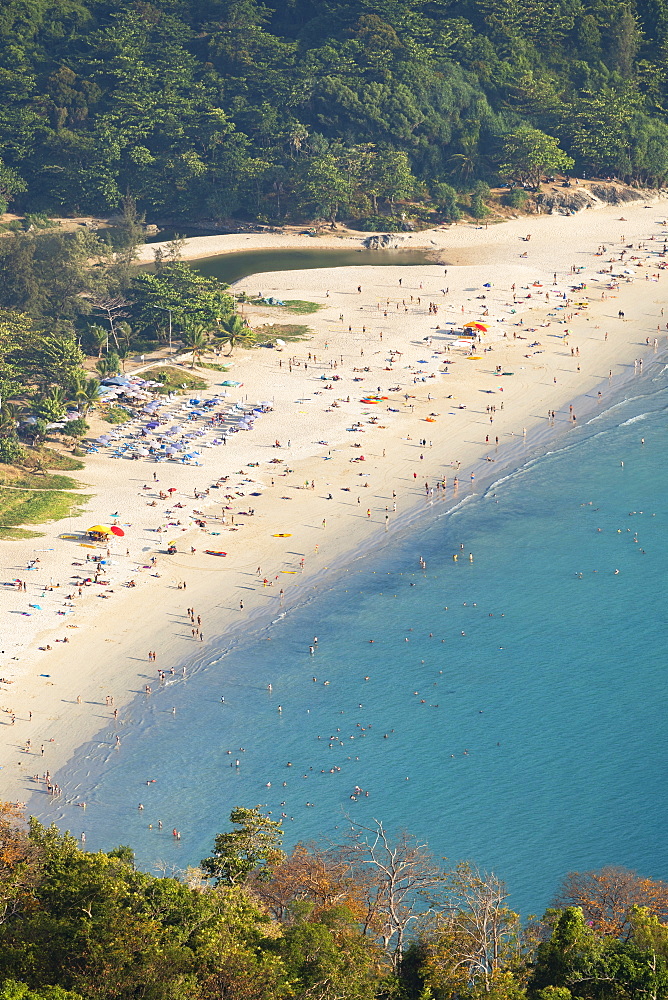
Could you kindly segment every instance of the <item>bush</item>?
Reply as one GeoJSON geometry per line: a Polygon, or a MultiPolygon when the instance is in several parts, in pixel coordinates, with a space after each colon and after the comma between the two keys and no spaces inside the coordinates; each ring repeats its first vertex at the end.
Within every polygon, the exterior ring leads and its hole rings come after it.
{"type": "Polygon", "coordinates": [[[484,202],[483,197],[479,194],[474,194],[471,198],[471,202],[470,211],[473,217],[477,219],[481,219],[490,214],[490,211],[484,202]]]}
{"type": "Polygon", "coordinates": [[[382,216],[372,215],[362,219],[356,224],[361,231],[374,232],[395,232],[404,231],[405,227],[405,223],[399,217],[389,216],[382,216]]]}
{"type": "Polygon", "coordinates": [[[479,196],[483,199],[490,197],[491,191],[490,187],[484,180],[477,180],[474,184],[472,190],[473,194],[479,196]]]}
{"type": "Polygon", "coordinates": [[[52,220],[43,212],[39,212],[37,213],[26,213],[24,220],[25,228],[27,229],[31,226],[38,229],[43,228],[51,228],[56,227],[60,224],[52,220]]]}
{"type": "Polygon", "coordinates": [[[63,433],[73,438],[81,438],[85,436],[89,429],[89,425],[82,416],[66,423],[63,429],[63,433]]]}
{"type": "Polygon", "coordinates": [[[0,440],[0,463],[17,465],[21,463],[25,456],[25,451],[16,437],[7,437],[0,440]]]}
{"type": "Polygon", "coordinates": [[[526,191],[520,188],[515,188],[503,196],[503,203],[507,206],[513,208],[520,209],[524,207],[529,198],[529,197],[526,191]]]}
{"type": "Polygon", "coordinates": [[[450,185],[446,183],[437,183],[432,186],[431,195],[438,209],[439,214],[444,221],[449,222],[457,222],[461,217],[461,212],[458,205],[458,200],[457,191],[450,185]]]}

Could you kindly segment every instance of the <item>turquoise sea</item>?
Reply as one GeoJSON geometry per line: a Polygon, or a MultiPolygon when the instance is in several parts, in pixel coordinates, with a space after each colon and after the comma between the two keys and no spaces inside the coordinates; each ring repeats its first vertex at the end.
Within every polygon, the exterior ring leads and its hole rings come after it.
{"type": "Polygon", "coordinates": [[[85,798],[88,810],[35,797],[29,805],[41,818],[86,834],[88,850],[132,844],[141,867],[185,867],[206,855],[234,806],[264,804],[276,819],[285,813],[285,841],[343,838],[350,821],[380,818],[391,829],[404,828],[427,840],[436,856],[472,860],[508,881],[512,905],[525,914],[543,912],[565,872],[612,864],[630,867],[652,877],[668,878],[666,751],[668,745],[666,591],[668,564],[668,373],[657,360],[598,411],[593,393],[589,420],[568,431],[565,413],[555,429],[511,452],[486,483],[478,474],[476,494],[451,510],[435,503],[304,594],[302,602],[273,623],[260,620],[205,647],[189,665],[188,675],[130,706],[118,751],[110,727],[56,778],[71,798],[85,798]]]}

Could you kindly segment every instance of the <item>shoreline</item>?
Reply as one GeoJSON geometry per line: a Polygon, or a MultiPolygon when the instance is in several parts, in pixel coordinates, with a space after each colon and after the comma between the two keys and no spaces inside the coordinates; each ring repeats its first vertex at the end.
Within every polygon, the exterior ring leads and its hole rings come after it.
{"type": "MultiPolygon", "coordinates": [[[[312,236],[295,233],[282,233],[224,234],[213,236],[188,237],[184,239],[180,257],[186,260],[205,259],[210,257],[246,251],[288,250],[349,249],[364,250],[364,240],[372,233],[355,235],[349,232],[336,234],[312,236]]],[[[139,246],[136,263],[141,264],[152,263],[156,249],[163,249],[169,245],[169,241],[159,242],[139,246]]],[[[420,234],[407,234],[411,239],[411,244],[404,249],[419,249],[419,238],[412,244],[412,237],[420,234]]]]}
{"type": "MultiPolygon", "coordinates": [[[[328,503],[322,492],[358,488],[361,481],[350,478],[361,466],[351,467],[347,460],[351,438],[345,430],[353,416],[363,420],[358,403],[352,403],[346,413],[336,417],[338,429],[330,431],[330,418],[315,414],[308,420],[308,404],[318,406],[316,387],[320,386],[319,378],[299,370],[293,379],[276,367],[278,359],[274,352],[247,352],[235,359],[234,373],[244,384],[241,391],[252,399],[268,398],[274,391],[278,398],[272,413],[267,415],[251,435],[235,435],[230,447],[211,457],[212,467],[203,470],[167,469],[167,477],[180,475],[179,490],[184,497],[195,477],[197,487],[216,478],[216,469],[232,474],[260,456],[263,460],[260,470],[249,467],[245,476],[269,478],[272,467],[267,464],[273,437],[292,435],[294,445],[288,452],[282,447],[280,454],[294,471],[284,485],[299,508],[287,517],[292,522],[296,512],[298,523],[294,541],[287,544],[269,540],[266,536],[283,528],[285,506],[267,484],[257,502],[259,518],[249,520],[242,533],[251,536],[243,545],[244,552],[234,551],[228,565],[213,565],[202,556],[191,557],[182,551],[170,561],[159,557],[164,582],[130,593],[124,590],[109,602],[109,611],[87,609],[80,620],[81,629],[67,649],[52,650],[48,655],[34,652],[34,644],[54,631],[42,629],[21,654],[22,673],[15,674],[15,687],[3,689],[4,708],[10,701],[17,714],[17,728],[3,725],[1,731],[5,747],[4,770],[0,771],[0,785],[4,797],[22,801],[30,793],[39,790],[26,775],[47,766],[54,775],[89,742],[109,718],[109,708],[103,704],[107,691],[113,692],[116,706],[122,711],[155,673],[152,665],[146,674],[146,650],[159,647],[159,668],[194,655],[191,638],[183,634],[183,605],[187,602],[202,610],[207,640],[202,646],[202,654],[206,655],[211,635],[210,621],[214,616],[224,624],[215,641],[255,619],[255,609],[265,616],[261,606],[270,598],[267,614],[274,615],[281,606],[275,591],[265,593],[253,570],[257,560],[272,562],[277,573],[292,571],[299,554],[290,555],[295,545],[307,562],[306,570],[293,591],[286,589],[286,606],[301,602],[301,595],[319,587],[322,573],[343,561],[351,561],[350,553],[359,547],[372,546],[379,531],[382,543],[384,538],[382,507],[389,505],[392,488],[397,492],[400,506],[397,531],[403,530],[402,525],[410,510],[422,508],[415,482],[420,485],[423,477],[431,481],[445,469],[451,494],[453,462],[461,461],[461,470],[485,462],[484,453],[491,448],[482,442],[486,420],[478,392],[499,391],[500,383],[487,368],[501,353],[516,360],[506,362],[518,369],[517,380],[504,381],[504,401],[509,402],[505,415],[495,421],[504,443],[519,432],[519,440],[510,441],[511,446],[522,442],[521,427],[525,423],[528,438],[535,428],[545,428],[544,408],[548,405],[560,410],[581,394],[574,386],[584,383],[584,393],[591,393],[603,381],[608,367],[623,368],[628,372],[634,355],[646,355],[649,348],[637,341],[646,335],[649,318],[645,283],[620,288],[619,295],[647,317],[614,327],[622,336],[603,345],[602,334],[595,337],[593,320],[605,319],[605,325],[619,322],[607,316],[599,317],[593,305],[588,319],[582,316],[572,322],[572,339],[583,345],[582,373],[575,371],[569,355],[564,352],[562,343],[547,342],[542,355],[523,359],[521,367],[515,363],[523,347],[512,340],[506,343],[496,337],[504,327],[492,327],[487,345],[494,348],[494,356],[483,355],[481,365],[467,363],[464,355],[450,353],[450,376],[441,375],[426,385],[436,393],[433,400],[424,399],[425,383],[413,383],[417,414],[409,413],[406,406],[387,418],[388,427],[382,443],[392,447],[392,454],[385,459],[379,454],[380,433],[376,430],[364,440],[365,468],[373,481],[367,497],[374,516],[365,520],[361,505],[350,504],[338,492],[334,504],[328,503]],[[427,431],[423,416],[432,406],[438,410],[449,409],[445,395],[450,381],[458,399],[467,398],[466,412],[442,415],[427,431]],[[424,461],[417,457],[419,446],[409,438],[419,433],[433,433],[434,449],[424,449],[424,461]],[[21,740],[31,739],[34,751],[43,741],[47,749],[43,764],[33,753],[23,754],[21,740]],[[322,449],[312,440],[321,434],[331,440],[331,461],[324,467],[322,449]],[[313,478],[314,470],[318,481],[317,489],[297,491],[299,478],[313,478]],[[187,595],[179,595],[173,573],[189,577],[187,595]],[[222,607],[209,584],[213,579],[218,584],[230,581],[222,596],[222,607]],[[240,594],[249,605],[242,624],[235,606],[240,594]],[[596,340],[597,357],[584,349],[584,340],[596,340]],[[559,376],[557,388],[547,388],[552,370],[559,376]],[[29,705],[35,708],[32,723],[25,718],[29,705]],[[300,421],[300,406],[305,406],[306,422],[300,421]],[[329,530],[319,528],[324,512],[329,530]],[[316,544],[324,550],[314,557],[313,548],[316,544]],[[294,401],[312,395],[309,404],[294,401]],[[411,478],[414,469],[419,469],[420,479],[411,478]],[[76,703],[77,695],[82,698],[83,706],[76,703]],[[40,672],[48,669],[51,676],[47,677],[40,672]],[[167,571],[173,582],[164,579],[167,571]],[[274,388],[266,390],[270,380],[274,388]],[[323,477],[331,482],[322,485],[323,477]],[[327,563],[321,570],[319,562],[327,563]],[[27,671],[37,675],[29,678],[27,671]]],[[[384,295],[394,275],[394,299],[401,267],[397,265],[397,277],[389,266],[375,269],[372,299],[364,289],[362,315],[372,328],[363,336],[358,333],[359,319],[351,339],[337,326],[333,313],[343,307],[353,321],[350,298],[355,269],[335,268],[326,270],[326,279],[334,291],[332,307],[323,309],[313,322],[315,330],[313,338],[302,344],[288,345],[303,359],[308,349],[323,351],[322,342],[333,341],[353,351],[380,345],[372,338],[379,322],[385,328],[388,345],[403,349],[402,359],[427,357],[431,352],[415,334],[418,327],[433,337],[435,348],[444,343],[439,334],[431,334],[431,319],[415,310],[404,320],[404,314],[386,317],[373,308],[377,295],[384,295]]],[[[142,474],[137,482],[148,481],[155,466],[142,463],[116,466],[104,456],[88,462],[82,476],[95,480],[94,471],[107,484],[106,493],[94,482],[81,488],[95,493],[92,512],[81,518],[109,516],[111,497],[120,471],[132,470],[133,475],[142,474]]],[[[323,275],[306,272],[285,272],[263,275],[263,284],[268,291],[287,295],[282,285],[294,282],[304,298],[322,299],[325,305],[323,275]]],[[[501,236],[505,237],[504,256],[493,277],[502,299],[507,298],[510,272],[529,282],[526,266],[519,260],[509,264],[505,258],[512,252],[512,238],[517,235],[512,229],[499,226],[494,230],[492,244],[503,243],[501,236]]],[[[462,285],[450,294],[450,299],[465,302],[469,284],[482,288],[486,265],[456,267],[447,278],[462,285]]],[[[536,310],[533,302],[521,315],[537,323],[535,335],[544,342],[548,336],[541,328],[545,306],[537,302],[540,308],[536,310]]],[[[643,218],[638,206],[633,223],[624,221],[630,231],[633,225],[641,238],[650,233],[654,218],[643,218]]],[[[21,553],[35,550],[34,543],[7,543],[2,551],[18,561],[21,553]]],[[[542,226],[543,231],[549,233],[549,246],[540,249],[555,267],[554,233],[542,226]]],[[[423,282],[434,284],[433,265],[410,268],[423,273],[423,282]]],[[[195,535],[197,548],[205,539],[195,529],[189,528],[181,537],[186,543],[195,535]]],[[[391,376],[381,374],[381,369],[364,380],[368,382],[383,378],[407,378],[395,369],[391,376]]],[[[561,252],[559,271],[565,270],[562,261],[579,250],[568,247],[561,252]]],[[[579,236],[589,247],[590,267],[593,249],[591,233],[579,236]]],[[[68,523],[59,522],[46,530],[57,536],[68,523]]],[[[546,273],[545,262],[532,266],[532,276],[546,273]]],[[[74,551],[60,545],[60,559],[66,561],[74,551]]],[[[132,545],[150,541],[145,528],[142,538],[134,538],[132,545]]],[[[41,549],[55,540],[47,536],[37,541],[41,549]]],[[[12,666],[11,661],[3,659],[2,668],[5,677],[12,666]]],[[[131,513],[133,522],[144,516],[137,506],[131,513]]],[[[346,374],[345,387],[353,395],[357,394],[346,374]]],[[[480,231],[467,229],[464,234],[475,239],[480,231]]],[[[610,217],[619,208],[595,214],[610,217]]],[[[438,295],[435,287],[424,291],[424,295],[438,295]]],[[[474,302],[467,309],[472,313],[480,309],[474,302]]],[[[241,548],[230,535],[231,549],[241,548]]],[[[359,299],[352,298],[359,317],[359,299]]],[[[569,276],[563,275],[559,283],[569,282],[569,276]]],[[[533,250],[539,240],[534,233],[533,250]]],[[[383,344],[379,353],[386,354],[387,350],[383,344]]],[[[575,219],[582,229],[583,219],[575,219]]],[[[620,222],[608,218],[609,229],[613,222],[620,222]]],[[[572,218],[560,219],[570,224],[572,218]]],[[[12,567],[5,566],[5,576],[12,567]]],[[[210,497],[210,504],[218,498],[210,497]]]]}
{"type": "MultiPolygon", "coordinates": [[[[166,668],[186,665],[187,673],[178,683],[184,682],[238,650],[240,646],[256,643],[277,621],[276,614],[281,618],[302,611],[307,605],[328,595],[344,582],[345,574],[354,570],[355,564],[370,558],[387,559],[396,537],[403,538],[414,532],[427,529],[434,521],[454,514],[464,506],[484,499],[489,492],[542,459],[569,447],[569,436],[580,431],[591,431],[592,423],[634,397],[627,391],[634,383],[640,387],[656,377],[668,360],[668,345],[641,376],[629,373],[623,383],[617,386],[616,396],[599,410],[599,402],[591,390],[573,402],[578,406],[587,398],[591,401],[590,409],[583,422],[577,427],[558,425],[536,426],[530,440],[505,444],[506,457],[501,461],[499,469],[486,468],[479,462],[461,470],[465,483],[473,471],[476,475],[476,487],[456,496],[435,498],[428,506],[418,500],[396,520],[392,537],[366,538],[360,551],[344,550],[334,565],[324,567],[310,580],[295,588],[291,605],[281,610],[258,607],[252,609],[243,624],[227,621],[221,632],[215,632],[210,641],[198,656],[193,652],[187,664],[162,664],[166,668]],[[211,661],[212,654],[217,654],[215,661],[211,661]]],[[[73,800],[43,802],[43,789],[35,788],[26,803],[27,812],[45,822],[59,821],[49,813],[58,812],[58,806],[71,805],[73,800]]],[[[110,728],[108,720],[85,742],[75,748],[71,756],[54,776],[54,780],[61,779],[74,760],[87,757],[89,752],[104,743],[104,732],[110,728]]],[[[125,707],[130,715],[134,707],[144,696],[138,691],[125,707]]]]}
{"type": "MultiPolygon", "coordinates": [[[[640,390],[665,369],[668,356],[667,347],[640,377],[631,375],[617,389],[615,396],[597,413],[598,401],[590,392],[584,395],[593,402],[586,418],[577,428],[551,425],[543,428],[537,427],[537,437],[532,444],[519,442],[505,446],[510,453],[496,472],[490,469],[487,477],[476,479],[476,488],[465,492],[458,497],[436,498],[427,506],[418,501],[397,520],[393,537],[367,538],[361,551],[345,551],[335,565],[324,567],[312,580],[295,589],[291,605],[278,613],[280,618],[301,612],[310,604],[329,596],[346,582],[346,574],[354,572],[357,564],[370,558],[386,564],[398,535],[399,546],[413,533],[428,530],[436,520],[455,514],[466,505],[483,501],[490,492],[543,459],[558,454],[570,447],[570,436],[579,430],[591,436],[594,422],[630,400],[642,398],[646,393],[630,394],[627,389],[635,382],[640,390]],[[519,457],[520,448],[526,453],[519,457]]],[[[187,677],[175,677],[175,683],[180,684],[217,665],[240,649],[258,643],[278,620],[276,610],[258,607],[253,610],[243,624],[228,622],[220,633],[215,633],[209,645],[187,663],[187,677]]],[[[45,823],[62,822],[62,808],[76,804],[77,795],[66,801],[36,799],[44,790],[37,788],[27,802],[28,813],[45,823]]],[[[66,775],[75,759],[94,759],[95,778],[105,765],[99,756],[90,753],[105,744],[110,752],[113,748],[104,734],[109,728],[108,721],[86,742],[81,744],[62,768],[66,775]]],[[[131,716],[144,697],[137,691],[126,707],[131,716]]],[[[481,468],[478,464],[461,470],[466,480],[470,471],[481,468]]]]}

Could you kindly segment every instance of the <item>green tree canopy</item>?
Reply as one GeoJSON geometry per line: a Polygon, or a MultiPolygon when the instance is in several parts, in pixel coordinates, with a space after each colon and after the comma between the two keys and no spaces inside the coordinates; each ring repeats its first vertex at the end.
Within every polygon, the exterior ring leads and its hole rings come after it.
{"type": "Polygon", "coordinates": [[[268,818],[258,808],[252,809],[237,806],[230,814],[230,822],[237,828],[230,832],[218,834],[214,842],[214,852],[212,856],[203,860],[201,864],[207,876],[215,880],[217,884],[230,885],[242,883],[253,873],[258,877],[268,876],[273,866],[283,860],[284,855],[280,847],[283,835],[281,824],[268,818]]]}
{"type": "Polygon", "coordinates": [[[503,161],[498,168],[502,174],[522,184],[528,183],[535,191],[540,184],[541,178],[545,173],[549,173],[572,170],[575,161],[559,148],[559,140],[527,125],[523,125],[507,136],[503,148],[503,161]]]}

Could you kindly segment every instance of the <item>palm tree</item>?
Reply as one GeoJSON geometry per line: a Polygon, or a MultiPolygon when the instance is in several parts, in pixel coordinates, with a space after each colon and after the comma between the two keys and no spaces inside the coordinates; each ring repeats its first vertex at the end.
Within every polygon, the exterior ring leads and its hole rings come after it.
{"type": "Polygon", "coordinates": [[[201,324],[194,324],[185,333],[184,341],[186,348],[192,352],[192,358],[191,369],[195,367],[196,359],[199,363],[204,353],[209,349],[209,334],[205,327],[201,324]]]}
{"type": "Polygon", "coordinates": [[[227,355],[231,357],[234,347],[240,344],[249,343],[252,339],[253,333],[242,317],[235,313],[228,320],[224,321],[222,325],[224,332],[220,335],[219,339],[223,342],[229,343],[230,349],[227,355]]]}
{"type": "Polygon", "coordinates": [[[82,409],[85,417],[94,404],[98,401],[100,390],[100,383],[98,379],[94,378],[90,378],[76,390],[75,397],[79,413],[82,409]]]}
{"type": "Polygon", "coordinates": [[[76,369],[71,376],[68,386],[68,394],[69,398],[76,401],[78,392],[85,387],[86,379],[86,373],[84,369],[76,369]]]}
{"type": "Polygon", "coordinates": [[[97,362],[96,369],[99,375],[103,377],[114,376],[118,374],[120,370],[120,360],[118,355],[115,351],[111,353],[97,362]]]}
{"type": "Polygon", "coordinates": [[[125,372],[125,364],[132,352],[128,344],[122,344],[117,353],[120,360],[122,372],[125,372]]]}
{"type": "Polygon", "coordinates": [[[3,403],[0,409],[0,438],[15,437],[21,410],[18,405],[10,403],[3,403]]]}
{"type": "Polygon", "coordinates": [[[102,351],[108,343],[108,331],[99,324],[90,326],[88,332],[93,342],[94,346],[98,348],[98,358],[102,358],[102,351]]]}
{"type": "Polygon", "coordinates": [[[124,320],[116,324],[116,329],[122,340],[129,349],[133,332],[131,326],[124,320]]]}
{"type": "Polygon", "coordinates": [[[37,416],[49,422],[54,422],[59,420],[63,417],[66,407],[67,395],[64,389],[58,386],[53,386],[48,393],[44,393],[37,397],[32,404],[33,413],[37,416]]]}
{"type": "Polygon", "coordinates": [[[475,129],[474,133],[461,136],[459,144],[462,151],[449,157],[450,173],[464,184],[470,183],[474,177],[482,172],[486,165],[486,159],[479,148],[479,131],[475,129]]]}

